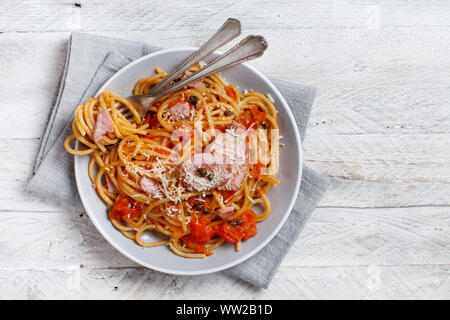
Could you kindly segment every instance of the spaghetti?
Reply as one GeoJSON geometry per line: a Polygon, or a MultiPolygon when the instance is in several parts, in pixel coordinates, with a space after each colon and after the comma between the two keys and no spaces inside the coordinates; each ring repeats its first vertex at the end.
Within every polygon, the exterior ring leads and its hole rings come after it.
{"type": "MultiPolygon", "coordinates": [[[[271,205],[266,193],[276,184],[281,183],[276,177],[278,162],[278,135],[277,113],[271,97],[252,91],[239,92],[238,87],[228,83],[217,73],[193,82],[182,89],[162,97],[152,105],[142,121],[134,107],[125,99],[107,90],[103,92],[96,98],[90,98],[76,108],[72,125],[73,133],[65,141],[65,149],[73,155],[90,155],[89,174],[98,194],[108,207],[109,217],[113,225],[127,237],[146,247],[168,245],[175,254],[187,258],[204,258],[225,242],[235,243],[236,250],[240,249],[241,243],[257,234],[256,223],[264,220],[270,215],[271,205]],[[159,242],[145,242],[143,235],[148,232],[155,232],[163,236],[159,242]],[[128,121],[119,110],[126,107],[136,120],[128,121]],[[85,147],[81,150],[76,150],[69,145],[75,138],[85,147]],[[252,206],[260,206],[264,209],[258,214],[252,210],[252,206]]],[[[146,94],[151,86],[160,82],[167,74],[157,67],[155,75],[138,80],[132,94],[146,94]]],[[[201,65],[194,65],[180,77],[185,77],[199,69],[201,65]]]]}

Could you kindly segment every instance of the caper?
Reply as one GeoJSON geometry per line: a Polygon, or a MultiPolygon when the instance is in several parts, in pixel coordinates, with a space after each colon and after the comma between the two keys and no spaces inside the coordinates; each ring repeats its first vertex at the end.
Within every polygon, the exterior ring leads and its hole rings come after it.
{"type": "Polygon", "coordinates": [[[196,106],[199,99],[198,98],[198,97],[192,95],[190,96],[189,97],[189,101],[192,105],[196,106]]]}
{"type": "Polygon", "coordinates": [[[199,211],[203,209],[203,206],[200,204],[194,204],[194,209],[199,211]]]}
{"type": "Polygon", "coordinates": [[[210,175],[209,173],[207,177],[209,181],[212,181],[213,180],[213,176],[211,172],[210,175]]]}
{"type": "Polygon", "coordinates": [[[206,214],[210,214],[210,212],[207,208],[203,208],[203,214],[208,215],[206,214]]]}
{"type": "Polygon", "coordinates": [[[224,114],[225,116],[229,116],[233,114],[233,112],[229,110],[225,111],[224,114]]]}
{"type": "Polygon", "coordinates": [[[198,174],[202,177],[205,177],[207,174],[207,172],[205,168],[200,168],[197,170],[198,174]]]}
{"type": "Polygon", "coordinates": [[[240,219],[233,221],[229,221],[228,224],[232,226],[237,226],[242,224],[244,222],[240,219]]]}

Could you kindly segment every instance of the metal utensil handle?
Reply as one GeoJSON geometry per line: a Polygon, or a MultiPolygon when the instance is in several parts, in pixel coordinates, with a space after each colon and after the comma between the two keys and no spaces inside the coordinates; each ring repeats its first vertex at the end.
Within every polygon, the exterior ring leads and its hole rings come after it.
{"type": "Polygon", "coordinates": [[[216,72],[218,72],[234,65],[250,60],[261,56],[268,47],[266,40],[261,36],[254,36],[252,35],[245,38],[231,49],[211,62],[208,66],[194,73],[187,78],[180,81],[155,95],[154,98],[157,99],[167,94],[177,90],[196,80],[204,77],[216,72]]]}
{"type": "Polygon", "coordinates": [[[154,95],[156,94],[169,83],[177,77],[188,68],[213,52],[224,45],[232,40],[241,34],[241,24],[237,19],[229,18],[213,36],[201,47],[188,58],[172,72],[167,76],[158,84],[150,90],[149,95],[154,95]]]}

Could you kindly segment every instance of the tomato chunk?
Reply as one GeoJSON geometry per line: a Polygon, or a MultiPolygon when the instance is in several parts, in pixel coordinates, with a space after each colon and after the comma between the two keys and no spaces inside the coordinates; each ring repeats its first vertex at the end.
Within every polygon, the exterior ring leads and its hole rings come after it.
{"type": "Polygon", "coordinates": [[[119,220],[122,218],[127,217],[133,219],[140,215],[142,210],[141,207],[137,206],[135,201],[124,195],[119,195],[116,199],[113,207],[110,213],[110,219],[115,220],[119,220]]]}
{"type": "Polygon", "coordinates": [[[149,112],[145,115],[143,123],[144,124],[148,123],[149,124],[149,128],[155,128],[159,127],[159,121],[157,117],[156,113],[153,112],[149,112]]]}
{"type": "Polygon", "coordinates": [[[227,128],[228,130],[229,125],[215,125],[215,127],[214,128],[219,131],[221,132],[225,132],[226,130],[227,128]]]}
{"type": "Polygon", "coordinates": [[[248,209],[239,217],[243,222],[241,225],[241,231],[243,236],[242,240],[247,240],[257,235],[256,220],[256,215],[254,211],[250,209],[248,209]]]}
{"type": "Polygon", "coordinates": [[[266,120],[266,113],[262,111],[261,112],[257,106],[253,106],[252,108],[241,113],[238,117],[238,122],[245,126],[247,129],[255,123],[258,125],[266,120]]]}
{"type": "Polygon", "coordinates": [[[247,240],[256,235],[257,234],[256,221],[256,215],[250,208],[242,213],[238,219],[225,223],[221,224],[218,228],[217,232],[221,238],[228,242],[235,243],[242,240],[247,240]]]}
{"type": "Polygon", "coordinates": [[[255,178],[259,178],[261,175],[261,168],[265,167],[264,166],[263,164],[259,163],[252,165],[251,169],[250,170],[250,175],[255,178]]]}
{"type": "Polygon", "coordinates": [[[207,246],[206,248],[205,244],[196,242],[195,238],[191,235],[185,235],[187,236],[183,236],[181,239],[184,245],[191,249],[195,249],[195,253],[207,253],[207,246]]]}
{"type": "Polygon", "coordinates": [[[211,239],[215,235],[215,231],[208,219],[196,218],[191,221],[190,227],[191,225],[191,233],[181,238],[183,244],[189,248],[194,249],[196,253],[204,253],[207,255],[211,254],[206,246],[206,245],[211,239]]]}
{"type": "Polygon", "coordinates": [[[259,110],[257,106],[253,106],[250,110],[252,117],[253,121],[259,123],[260,123],[266,120],[266,113],[259,110]]]}
{"type": "Polygon", "coordinates": [[[209,221],[205,219],[204,219],[197,218],[192,220],[191,225],[191,232],[192,240],[196,242],[197,243],[204,244],[208,242],[214,234],[214,230],[209,221]]]}
{"type": "Polygon", "coordinates": [[[235,243],[241,240],[242,239],[242,235],[239,227],[236,227],[232,226],[228,223],[223,223],[218,230],[218,233],[221,238],[226,241],[231,243],[235,243]]]}
{"type": "Polygon", "coordinates": [[[229,97],[235,101],[237,100],[237,97],[235,91],[232,87],[229,87],[225,89],[226,93],[229,97]]]}

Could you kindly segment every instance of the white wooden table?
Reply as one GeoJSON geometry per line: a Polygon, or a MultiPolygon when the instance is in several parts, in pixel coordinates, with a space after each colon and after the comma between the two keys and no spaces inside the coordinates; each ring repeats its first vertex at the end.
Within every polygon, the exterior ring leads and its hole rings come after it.
{"type": "Polygon", "coordinates": [[[0,0],[0,257],[0,298],[58,298],[218,299],[383,298],[450,298],[450,53],[450,3],[421,1],[294,1],[236,1],[160,1],[80,0],[81,7],[62,0],[29,1],[0,0]],[[318,91],[304,146],[307,164],[333,180],[333,184],[284,261],[269,290],[258,289],[220,273],[194,277],[170,276],[144,269],[121,255],[102,238],[85,214],[68,211],[25,194],[23,190],[31,171],[51,105],[54,100],[64,60],[65,46],[71,32],[75,30],[148,42],[165,47],[200,45],[228,16],[241,19],[245,34],[262,34],[267,38],[270,48],[263,58],[251,63],[268,75],[316,86],[318,91]]]}

